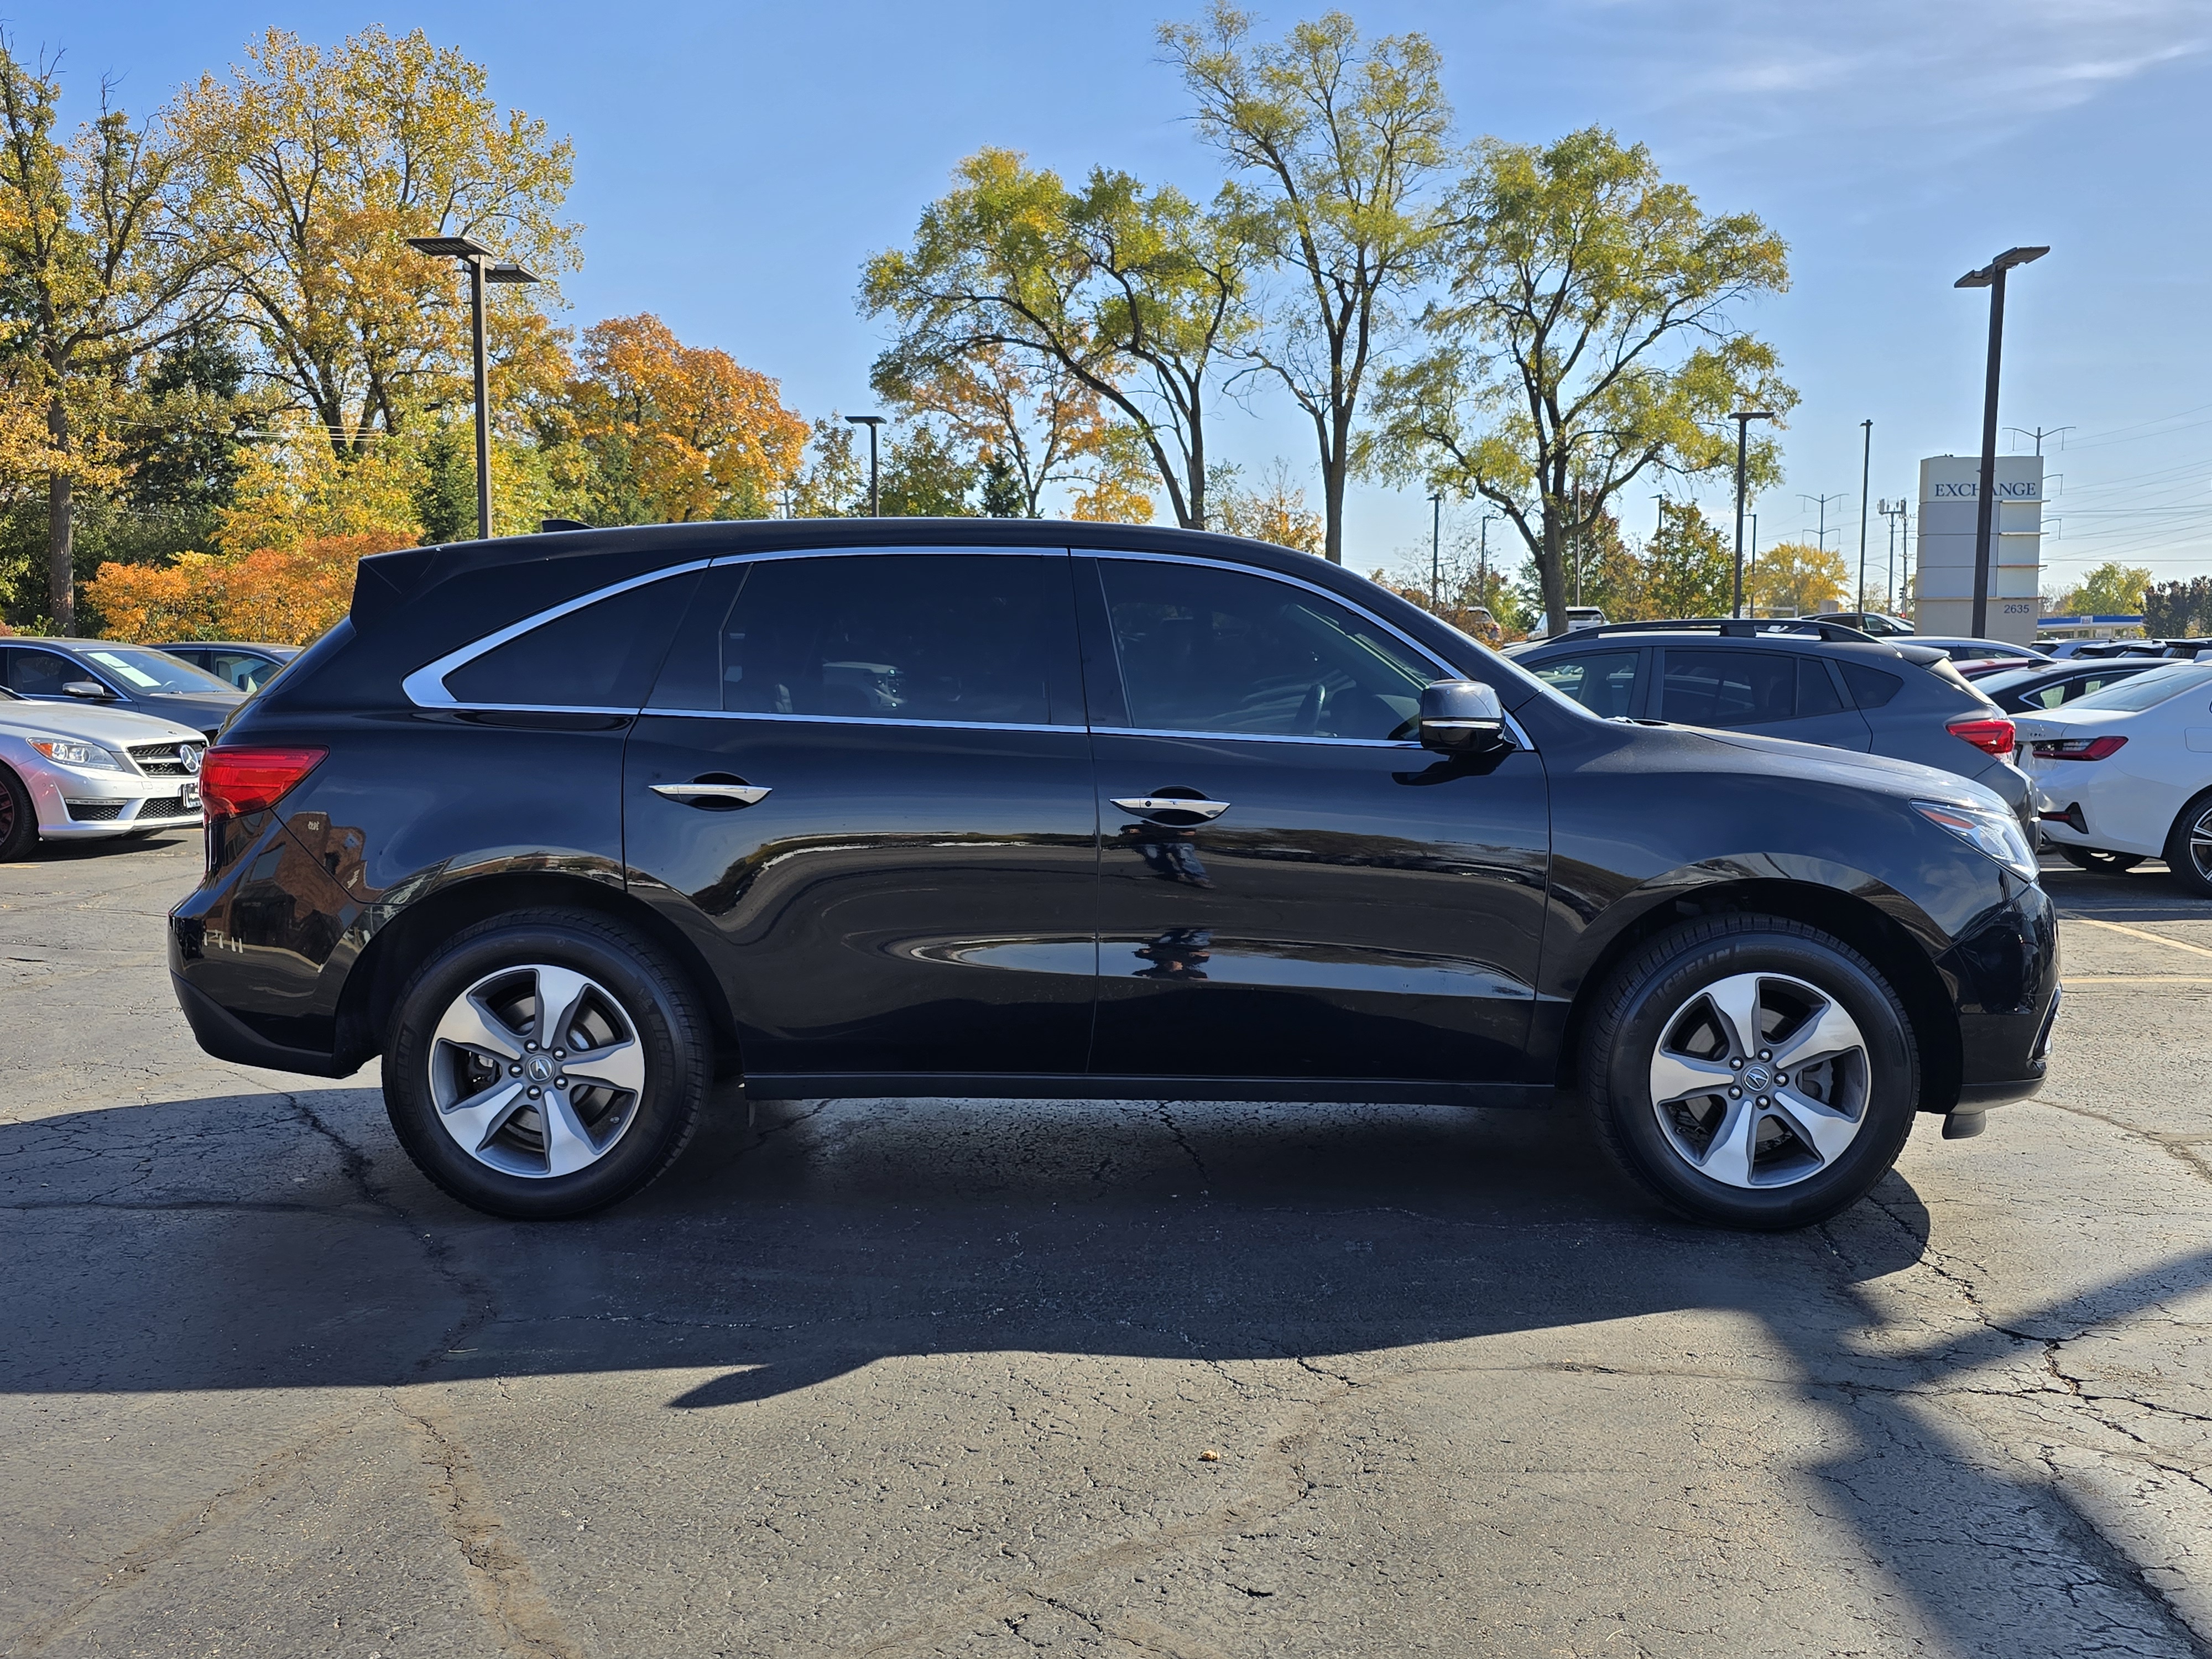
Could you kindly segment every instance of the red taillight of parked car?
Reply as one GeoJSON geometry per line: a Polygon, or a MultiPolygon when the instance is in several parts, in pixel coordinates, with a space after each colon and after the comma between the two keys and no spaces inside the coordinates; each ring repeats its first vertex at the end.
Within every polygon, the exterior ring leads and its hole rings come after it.
{"type": "Polygon", "coordinates": [[[267,810],[305,778],[328,754],[320,747],[214,749],[206,751],[199,777],[200,790],[210,817],[233,817],[267,810]]]}
{"type": "Polygon", "coordinates": [[[1954,735],[1992,756],[2008,758],[2016,746],[2015,727],[2011,720],[2002,718],[1972,716],[1955,719],[1947,723],[1947,729],[1954,735]]]}
{"type": "Polygon", "coordinates": [[[2100,761],[2117,752],[2129,741],[2125,736],[2106,735],[2097,737],[2033,740],[2031,746],[2038,759],[2084,761],[2100,761]]]}

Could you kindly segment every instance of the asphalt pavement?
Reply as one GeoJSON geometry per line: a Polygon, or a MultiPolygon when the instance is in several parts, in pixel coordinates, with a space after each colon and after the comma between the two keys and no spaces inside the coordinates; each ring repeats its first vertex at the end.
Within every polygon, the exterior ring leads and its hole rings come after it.
{"type": "Polygon", "coordinates": [[[687,1160],[637,1201],[581,1224],[500,1224],[447,1201],[397,1152],[371,1070],[339,1084],[254,1072],[203,1056],[173,1006],[160,952],[160,917],[197,877],[196,836],[0,866],[0,1654],[27,1656],[1133,1656],[2212,1654],[2212,911],[2148,867],[2120,878],[2057,870],[2069,987],[2051,1085],[1960,1143],[1926,1119],[1874,1198],[1823,1228],[1778,1237],[1702,1231],[1656,1213],[1589,1149],[1571,1114],[1127,1103],[718,1103],[687,1160]]]}

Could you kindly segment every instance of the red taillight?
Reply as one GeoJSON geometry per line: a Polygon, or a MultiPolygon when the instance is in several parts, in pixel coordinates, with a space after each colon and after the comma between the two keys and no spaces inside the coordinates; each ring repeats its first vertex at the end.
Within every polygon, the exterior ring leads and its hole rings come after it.
{"type": "Polygon", "coordinates": [[[267,810],[308,775],[326,757],[327,750],[319,747],[216,749],[206,751],[199,779],[200,791],[211,817],[230,817],[267,810]]]}
{"type": "Polygon", "coordinates": [[[2008,758],[2016,745],[2015,728],[2012,721],[2002,718],[1963,717],[1947,722],[1947,729],[1954,735],[1992,756],[2008,758]]]}
{"type": "Polygon", "coordinates": [[[2125,736],[2106,735],[2091,738],[2080,738],[2034,740],[2031,746],[2038,758],[2053,760],[2100,761],[2117,752],[2129,741],[2125,736]]]}

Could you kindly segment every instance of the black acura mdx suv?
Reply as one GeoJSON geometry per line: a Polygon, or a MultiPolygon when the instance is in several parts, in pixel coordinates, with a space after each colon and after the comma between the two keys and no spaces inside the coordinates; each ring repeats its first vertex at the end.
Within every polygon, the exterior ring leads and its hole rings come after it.
{"type": "Polygon", "coordinates": [[[203,1047],[229,1060],[340,1077],[380,1053],[391,1121],[424,1173],[464,1202],[507,1217],[568,1217],[634,1194],[682,1150],[718,1077],[757,1097],[1158,1097],[1539,1105],[1571,1091],[1615,1157],[1661,1200],[1696,1218],[1757,1228],[1803,1225],[1856,1200],[1893,1164],[1917,1111],[1942,1114],[1953,1136],[2039,1086],[2059,995],[2055,921],[2017,822],[1980,786],[1931,769],[1756,736],[1599,716],[1379,586],[1304,554],[1200,533],[1092,525],[902,520],[696,525],[567,532],[384,554],[362,562],[350,614],[244,708],[205,759],[209,869],[170,921],[177,994],[203,1047]]]}

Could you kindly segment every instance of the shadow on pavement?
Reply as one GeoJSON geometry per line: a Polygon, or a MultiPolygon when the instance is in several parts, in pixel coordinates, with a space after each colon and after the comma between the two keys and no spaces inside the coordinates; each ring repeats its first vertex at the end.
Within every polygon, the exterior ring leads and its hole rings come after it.
{"type": "MultiPolygon", "coordinates": [[[[1866,1339],[1883,1318],[1863,1287],[1922,1258],[1929,1218],[1902,1177],[1832,1224],[1794,1236],[1735,1235],[1680,1226],[1648,1208],[1587,1150],[1572,1116],[1430,1109],[882,1101],[767,1106],[751,1127],[742,1101],[721,1103],[684,1164],[637,1201],[580,1224],[492,1223],[445,1201],[393,1152],[373,1091],[331,1089],[93,1111],[0,1129],[13,1264],[0,1299],[13,1339],[0,1353],[0,1387],[13,1394],[303,1388],[611,1371],[669,1371],[669,1407],[708,1412],[783,1396],[893,1355],[1031,1350],[1205,1361],[1334,1355],[1559,1329],[1684,1310],[1724,1310],[1757,1319],[1795,1363],[1802,1395],[1849,1420],[1859,1452],[1819,1472],[1841,1514],[1936,1621],[1975,1650],[2019,1628],[2014,1541],[2080,1557],[2094,1528],[2054,1486],[1990,1474],[1946,1442],[1912,1397],[2034,1343],[2010,1332],[2116,1317],[2212,1279],[2212,1255],[2187,1259],[2009,1327],[1961,1324],[1960,1340],[1899,1355],[1866,1339]]],[[[2163,1601],[2125,1574],[2106,1573],[2109,1618],[2171,1644],[2181,1629],[2163,1601]]]]}

